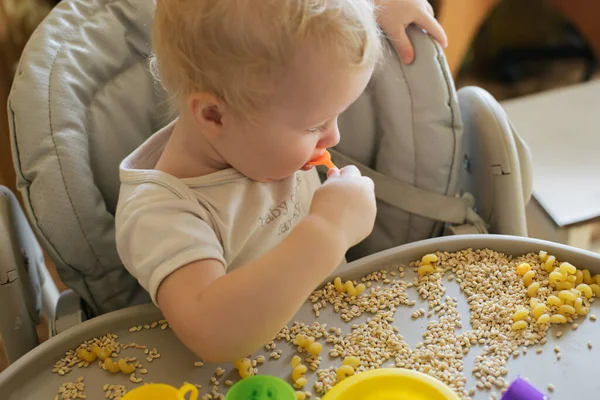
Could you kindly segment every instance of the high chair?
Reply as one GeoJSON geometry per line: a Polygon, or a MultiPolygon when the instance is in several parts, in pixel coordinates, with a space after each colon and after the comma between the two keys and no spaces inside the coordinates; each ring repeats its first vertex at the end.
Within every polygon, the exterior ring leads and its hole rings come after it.
{"type": "MultiPolygon", "coordinates": [[[[3,308],[0,314],[3,340],[16,351],[8,352],[11,362],[36,345],[34,327],[42,308],[50,318],[52,335],[87,318],[150,300],[147,294],[124,268],[115,247],[114,217],[119,187],[118,167],[121,160],[154,132],[169,122],[165,95],[153,81],[147,67],[154,2],[145,0],[63,0],[36,30],[25,49],[11,91],[8,108],[14,166],[29,224],[11,193],[3,192],[0,230],[5,238],[0,244],[0,294],[19,306],[3,308]],[[62,280],[71,290],[59,295],[45,268],[38,241],[55,264],[62,280]]],[[[375,181],[379,208],[376,226],[370,237],[350,251],[347,258],[354,259],[395,246],[445,234],[470,233],[496,233],[527,236],[524,207],[532,193],[529,150],[513,130],[503,110],[490,94],[479,88],[467,87],[456,92],[441,47],[420,29],[412,26],[408,31],[416,50],[416,59],[412,65],[402,65],[387,40],[385,61],[357,102],[340,117],[341,142],[332,153],[337,166],[354,164],[375,181]]]]}

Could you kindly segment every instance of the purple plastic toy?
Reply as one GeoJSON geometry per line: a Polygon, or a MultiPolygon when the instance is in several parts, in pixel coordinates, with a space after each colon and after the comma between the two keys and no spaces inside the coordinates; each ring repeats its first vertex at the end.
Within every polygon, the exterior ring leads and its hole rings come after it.
{"type": "Polygon", "coordinates": [[[527,381],[521,377],[517,377],[512,383],[502,397],[501,400],[549,400],[548,396],[533,386],[527,381]]]}

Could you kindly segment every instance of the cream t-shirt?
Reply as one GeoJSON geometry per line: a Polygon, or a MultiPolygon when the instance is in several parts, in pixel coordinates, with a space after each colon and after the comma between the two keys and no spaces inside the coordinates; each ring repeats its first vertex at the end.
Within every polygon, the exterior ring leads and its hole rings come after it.
{"type": "Polygon", "coordinates": [[[253,181],[232,168],[201,177],[180,179],[166,173],[153,170],[175,125],[171,124],[151,137],[120,164],[121,187],[116,215],[116,242],[118,251],[126,268],[149,293],[155,303],[159,284],[172,272],[191,262],[206,259],[214,259],[220,261],[228,272],[255,259],[279,243],[308,212],[314,191],[321,184],[316,170],[297,172],[289,178],[279,182],[263,183],[253,181]]]}

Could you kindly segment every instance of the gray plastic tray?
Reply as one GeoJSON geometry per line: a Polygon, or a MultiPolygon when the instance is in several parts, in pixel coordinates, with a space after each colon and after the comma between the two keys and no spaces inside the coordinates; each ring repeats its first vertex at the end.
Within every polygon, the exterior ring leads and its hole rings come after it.
{"type": "MultiPolygon", "coordinates": [[[[144,361],[141,350],[128,350],[129,354],[138,356],[149,371],[144,381],[161,382],[179,386],[185,381],[201,384],[208,391],[208,382],[217,366],[194,367],[195,356],[180,344],[171,330],[151,329],[133,333],[128,332],[130,326],[149,323],[161,318],[160,311],[151,304],[122,310],[95,318],[49,340],[17,361],[0,375],[0,398],[8,400],[53,399],[61,383],[74,381],[79,376],[84,376],[87,400],[104,399],[102,387],[105,383],[123,384],[130,388],[135,386],[124,374],[112,375],[94,366],[84,369],[75,369],[68,375],[60,376],[51,372],[53,365],[69,349],[77,347],[82,341],[111,332],[117,334],[122,343],[135,342],[157,348],[162,356],[151,364],[144,361]]],[[[518,375],[526,376],[539,388],[545,390],[550,382],[557,387],[551,396],[552,400],[590,400],[599,398],[600,380],[596,379],[600,347],[600,321],[595,323],[588,320],[583,321],[577,331],[562,328],[565,333],[559,340],[550,334],[542,354],[537,355],[533,347],[526,356],[510,360],[507,366],[510,380],[518,375]],[[559,344],[563,358],[558,362],[552,349],[559,344]],[[591,350],[586,346],[589,340],[596,345],[591,350]]],[[[479,249],[486,248],[513,255],[520,255],[545,249],[562,261],[568,261],[580,268],[586,268],[595,273],[600,273],[600,255],[549,242],[504,236],[484,235],[447,237],[414,243],[380,253],[350,264],[341,271],[343,277],[355,278],[369,272],[399,264],[406,264],[432,251],[454,251],[469,248],[479,249]]],[[[426,317],[411,321],[410,314],[416,309],[426,307],[413,288],[408,290],[409,296],[418,302],[414,307],[398,307],[395,322],[411,347],[419,341],[427,323],[426,317]]],[[[258,371],[262,374],[271,374],[288,378],[291,371],[290,360],[295,352],[285,344],[277,344],[285,352],[279,361],[268,361],[258,371]]],[[[468,320],[467,304],[457,286],[449,283],[447,294],[459,298],[459,309],[464,322],[468,320]]],[[[473,347],[465,359],[465,374],[469,379],[467,389],[475,382],[470,372],[474,358],[482,347],[473,347]]],[[[310,304],[306,304],[293,319],[311,324],[315,319],[310,304]]],[[[341,327],[345,325],[336,314],[323,311],[318,319],[321,323],[328,322],[341,327]]],[[[223,379],[235,379],[236,374],[229,365],[223,365],[227,372],[223,379]]],[[[479,391],[475,399],[488,399],[491,392],[479,391]]],[[[600,314],[600,301],[593,303],[591,313],[600,314]]],[[[326,357],[326,346],[321,368],[327,367],[331,361],[326,357]]],[[[407,274],[405,280],[410,281],[413,275],[407,274]]],[[[310,378],[308,388],[313,388],[310,378]]],[[[264,349],[261,354],[269,355],[264,349]]]]}

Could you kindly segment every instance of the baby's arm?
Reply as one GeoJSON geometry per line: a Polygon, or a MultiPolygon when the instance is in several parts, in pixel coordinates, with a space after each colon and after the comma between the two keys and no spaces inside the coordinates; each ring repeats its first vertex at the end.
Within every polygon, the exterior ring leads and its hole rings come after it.
{"type": "Polygon", "coordinates": [[[315,192],[308,216],[301,221],[280,244],[247,265],[225,275],[220,262],[208,260],[193,262],[177,270],[164,280],[158,290],[158,302],[165,316],[182,342],[198,355],[210,362],[230,361],[253,353],[270,340],[288,323],[315,288],[340,264],[347,249],[365,238],[372,230],[375,221],[376,207],[373,182],[368,178],[362,177],[356,167],[351,166],[340,170],[330,170],[328,180],[315,192]]]}
{"type": "Polygon", "coordinates": [[[159,287],[157,300],[162,311],[181,341],[195,353],[207,361],[214,362],[230,361],[253,353],[271,339],[288,323],[311,293],[335,268],[342,261],[346,246],[336,238],[337,232],[331,229],[331,224],[315,216],[308,216],[281,243],[263,256],[244,266],[224,275],[222,263],[214,260],[204,260],[191,263],[173,272],[159,287]]]}

